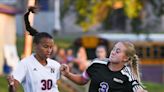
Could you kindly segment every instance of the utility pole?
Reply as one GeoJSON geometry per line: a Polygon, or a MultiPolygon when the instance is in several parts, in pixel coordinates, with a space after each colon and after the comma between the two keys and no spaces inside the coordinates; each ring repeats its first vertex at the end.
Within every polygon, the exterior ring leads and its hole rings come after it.
{"type": "MultiPolygon", "coordinates": [[[[24,52],[22,56],[22,58],[26,57],[30,55],[32,51],[32,35],[31,37],[27,31],[26,30],[24,35],[25,35],[24,51],[24,52]]],[[[28,6],[27,4],[28,8],[30,6],[35,6],[36,0],[28,0],[28,6]]],[[[31,13],[29,16],[29,21],[32,27],[33,23],[34,17],[34,14],[31,13]]]]}
{"type": "Polygon", "coordinates": [[[60,0],[55,0],[54,3],[54,32],[56,33],[60,31],[61,31],[60,17],[60,0]]]}

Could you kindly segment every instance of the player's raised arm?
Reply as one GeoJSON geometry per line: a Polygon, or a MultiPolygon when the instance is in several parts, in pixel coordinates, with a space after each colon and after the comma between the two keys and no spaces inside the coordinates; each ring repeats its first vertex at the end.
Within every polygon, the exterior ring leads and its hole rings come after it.
{"type": "Polygon", "coordinates": [[[63,75],[75,83],[79,85],[84,85],[90,80],[85,79],[82,75],[78,74],[74,74],[70,72],[69,67],[68,65],[64,64],[62,66],[61,64],[60,70],[62,74],[63,75]]]}

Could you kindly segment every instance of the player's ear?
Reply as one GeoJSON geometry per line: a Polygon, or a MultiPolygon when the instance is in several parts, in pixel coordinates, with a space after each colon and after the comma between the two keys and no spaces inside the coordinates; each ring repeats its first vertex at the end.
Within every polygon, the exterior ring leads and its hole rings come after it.
{"type": "Polygon", "coordinates": [[[125,56],[123,60],[125,62],[129,61],[129,57],[125,56]]]}

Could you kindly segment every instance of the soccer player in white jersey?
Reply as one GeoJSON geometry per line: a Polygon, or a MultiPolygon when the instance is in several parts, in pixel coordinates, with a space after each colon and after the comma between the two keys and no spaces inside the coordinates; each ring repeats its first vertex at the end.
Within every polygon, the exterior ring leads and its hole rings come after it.
{"type": "Polygon", "coordinates": [[[61,73],[69,79],[76,83],[77,84],[82,85],[86,84],[89,80],[91,80],[88,92],[146,92],[148,91],[144,90],[140,81],[140,78],[138,70],[138,58],[133,44],[129,42],[118,42],[114,47],[111,52],[108,60],[110,61],[108,62],[103,62],[100,60],[94,60],[92,63],[86,70],[82,75],[74,74],[69,71],[69,67],[66,65],[62,65],[60,69],[61,69],[61,73]]]}
{"type": "Polygon", "coordinates": [[[34,13],[35,12],[35,8],[34,7],[30,7],[28,12],[24,15],[27,32],[28,31],[29,31],[30,35],[34,36],[33,40],[34,46],[34,52],[31,56],[27,57],[20,61],[16,69],[12,74],[13,75],[8,77],[9,87],[9,92],[16,92],[17,88],[21,83],[24,89],[24,92],[59,92],[58,89],[57,82],[60,77],[60,64],[56,61],[53,60],[49,58],[52,52],[53,47],[54,43],[52,36],[51,37],[48,33],[42,32],[38,32],[33,28],[31,27],[29,22],[28,20],[28,16],[30,12],[34,13]]]}

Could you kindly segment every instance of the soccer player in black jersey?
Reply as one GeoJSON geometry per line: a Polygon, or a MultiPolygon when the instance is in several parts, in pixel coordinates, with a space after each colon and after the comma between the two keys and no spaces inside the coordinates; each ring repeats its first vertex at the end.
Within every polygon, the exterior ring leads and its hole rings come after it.
{"type": "Polygon", "coordinates": [[[92,63],[86,70],[82,75],[74,74],[69,71],[69,67],[66,65],[62,65],[60,69],[62,74],[77,84],[82,85],[86,84],[89,80],[91,80],[89,90],[89,92],[146,92],[148,91],[144,90],[140,81],[140,78],[138,70],[138,58],[133,44],[129,42],[120,42],[116,43],[110,54],[109,58],[109,62],[105,62],[98,60],[94,60],[92,63]]]}

